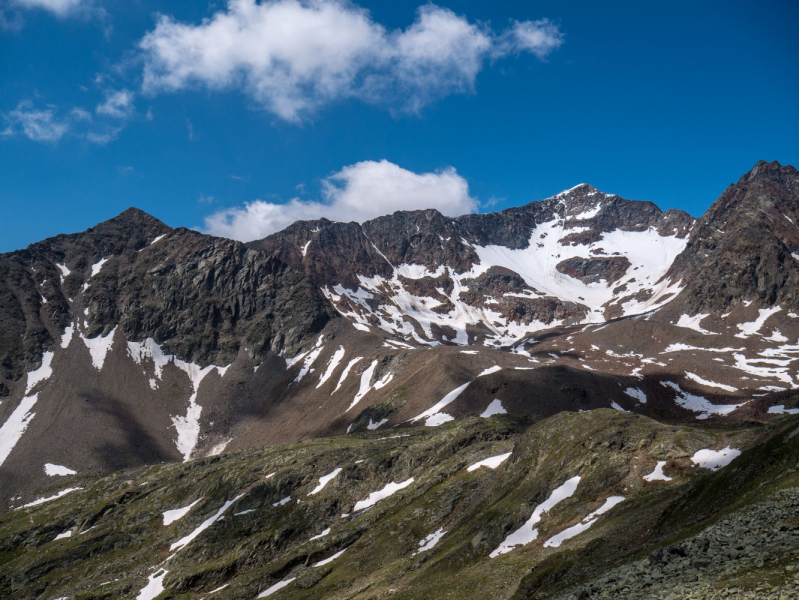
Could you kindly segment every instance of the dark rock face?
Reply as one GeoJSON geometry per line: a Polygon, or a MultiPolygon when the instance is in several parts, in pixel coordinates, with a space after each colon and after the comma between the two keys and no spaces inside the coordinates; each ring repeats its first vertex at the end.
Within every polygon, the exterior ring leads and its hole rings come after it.
{"type": "Polygon", "coordinates": [[[753,169],[725,191],[696,224],[690,235],[687,248],[671,267],[668,275],[681,278],[685,288],[673,309],[689,313],[720,313],[744,301],[754,301],[759,308],[780,305],[784,308],[796,308],[799,304],[799,262],[793,255],[799,252],[799,172],[794,167],[760,161],[753,169]]]}
{"type": "Polygon", "coordinates": [[[100,287],[94,295],[89,295],[90,315],[99,314],[105,317],[93,320],[95,331],[118,319],[127,338],[137,341],[150,337],[163,344],[171,353],[200,364],[230,364],[243,344],[251,358],[260,362],[269,351],[295,353],[313,338],[336,314],[311,282],[274,257],[248,249],[242,244],[185,230],[177,230],[158,244],[133,265],[128,267],[117,281],[108,276],[109,289],[120,289],[119,299],[104,311],[106,304],[100,300],[100,310],[95,309],[96,298],[106,295],[100,287]]]}
{"type": "Polygon", "coordinates": [[[295,353],[337,315],[315,285],[278,259],[233,241],[206,236],[186,229],[172,229],[138,209],[132,209],[85,232],[48,239],[22,250],[0,256],[0,361],[3,379],[11,382],[39,366],[43,350],[52,350],[67,326],[77,320],[85,323],[80,329],[87,339],[107,334],[118,325],[129,340],[138,342],[150,337],[180,359],[201,364],[229,364],[244,345],[252,358],[261,361],[269,351],[295,353]]]}
{"type": "Polygon", "coordinates": [[[43,350],[51,350],[72,320],[69,303],[79,294],[83,283],[91,276],[91,266],[103,257],[131,255],[147,245],[152,239],[169,231],[168,227],[156,219],[133,207],[116,217],[80,234],[57,236],[32,245],[23,250],[0,255],[0,361],[3,379],[15,381],[27,370],[31,370],[39,365],[43,350]]]}
{"type": "MultiPolygon", "coordinates": [[[[412,329],[418,337],[441,341],[481,339],[497,329],[492,314],[499,313],[509,331],[527,327],[531,329],[559,321],[567,323],[578,322],[595,309],[611,317],[622,311],[620,302],[611,302],[604,307],[589,307],[584,297],[566,298],[531,285],[512,258],[475,276],[468,273],[484,264],[482,254],[502,253],[531,249],[531,242],[543,253],[569,247],[569,253],[584,251],[559,262],[558,271],[586,285],[604,281],[607,286],[627,275],[631,265],[630,260],[609,248],[599,247],[605,235],[620,231],[642,233],[653,231],[660,236],[684,239],[695,221],[683,211],[663,212],[651,202],[632,201],[604,193],[584,184],[548,199],[495,213],[465,215],[451,219],[434,210],[399,212],[362,223],[300,222],[272,236],[247,245],[273,253],[294,268],[303,271],[326,292],[327,297],[343,313],[407,336],[412,329]],[[460,321],[462,313],[468,313],[472,323],[467,328],[460,321]],[[544,225],[546,230],[533,240],[534,232],[544,225]],[[402,264],[417,270],[412,278],[402,264]],[[557,240],[546,239],[548,235],[559,236],[557,240]]],[[[638,290],[632,290],[625,298],[642,297],[638,290]]]]}
{"type": "Polygon", "coordinates": [[[591,258],[585,259],[578,257],[571,258],[563,261],[557,265],[557,270],[560,272],[587,283],[596,283],[603,279],[609,282],[614,282],[621,278],[631,266],[629,259],[621,257],[597,258],[591,258]]]}

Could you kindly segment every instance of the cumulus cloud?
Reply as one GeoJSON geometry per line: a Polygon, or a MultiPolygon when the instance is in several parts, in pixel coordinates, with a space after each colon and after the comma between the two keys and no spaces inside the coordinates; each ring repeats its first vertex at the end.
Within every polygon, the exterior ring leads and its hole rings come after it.
{"type": "Polygon", "coordinates": [[[16,109],[9,112],[4,115],[7,126],[2,135],[7,136],[22,134],[32,140],[42,142],[55,142],[61,139],[68,131],[70,127],[68,121],[60,119],[56,116],[56,111],[52,106],[44,109],[36,109],[30,101],[24,101],[19,103],[16,109]]]}
{"type": "Polygon", "coordinates": [[[414,111],[445,95],[473,90],[477,75],[486,61],[519,52],[530,52],[542,60],[562,43],[563,37],[557,26],[547,20],[519,22],[497,35],[487,26],[474,24],[450,10],[429,3],[418,8],[415,22],[404,30],[390,31],[372,20],[369,12],[345,0],[270,0],[259,3],[254,0],[229,0],[226,7],[198,25],[180,23],[168,16],[160,16],[154,30],[146,34],[139,44],[144,60],[143,91],[152,94],[202,86],[212,89],[241,88],[263,107],[288,121],[297,121],[327,103],[351,97],[414,111]]]}
{"type": "Polygon", "coordinates": [[[360,162],[346,167],[322,181],[322,201],[306,201],[295,198],[283,204],[258,199],[241,207],[222,210],[205,218],[204,231],[213,235],[245,241],[259,239],[284,228],[297,220],[311,220],[323,217],[336,221],[364,221],[399,210],[413,210],[434,208],[447,215],[454,216],[476,211],[478,207],[477,201],[469,195],[468,184],[451,166],[433,173],[414,173],[385,160],[360,162]]]}
{"type": "Polygon", "coordinates": [[[65,16],[79,8],[82,5],[87,5],[86,0],[12,0],[13,3],[19,6],[27,8],[38,8],[47,10],[59,16],[65,16]]]}

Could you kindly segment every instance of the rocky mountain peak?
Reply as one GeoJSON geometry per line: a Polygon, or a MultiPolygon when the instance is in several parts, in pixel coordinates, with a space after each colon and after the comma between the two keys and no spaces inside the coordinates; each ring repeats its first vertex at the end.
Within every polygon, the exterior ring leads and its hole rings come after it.
{"type": "Polygon", "coordinates": [[[778,161],[768,162],[764,160],[759,160],[751,170],[741,176],[738,182],[740,184],[751,181],[759,175],[768,178],[780,177],[782,175],[789,175],[798,173],[796,169],[789,165],[785,166],[781,165],[778,161]]]}

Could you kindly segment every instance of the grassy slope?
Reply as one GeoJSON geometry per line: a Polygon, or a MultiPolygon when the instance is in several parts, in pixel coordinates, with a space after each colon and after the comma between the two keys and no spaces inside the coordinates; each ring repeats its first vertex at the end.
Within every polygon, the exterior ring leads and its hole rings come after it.
{"type": "Polygon", "coordinates": [[[133,598],[170,553],[170,546],[217,512],[227,500],[243,496],[217,521],[164,565],[166,590],[159,598],[208,598],[208,591],[229,584],[210,599],[252,598],[278,581],[294,577],[293,582],[269,598],[502,598],[543,597],[592,578],[619,564],[645,557],[656,547],[690,537],[725,515],[770,497],[777,490],[798,485],[795,468],[799,459],[799,418],[789,417],[772,425],[719,429],[712,426],[667,426],[641,416],[603,409],[582,413],[562,413],[537,424],[511,415],[454,422],[435,428],[403,429],[240,451],[183,465],[154,466],[82,482],[84,489],[36,507],[15,510],[0,517],[0,596],[15,598],[133,598]],[[560,503],[541,520],[537,541],[493,559],[487,555],[563,482],[578,474],[582,478],[574,496],[560,503]],[[591,529],[556,548],[543,548],[544,541],[594,511],[611,494],[628,498],[604,516],[591,529]],[[716,474],[691,466],[689,458],[698,449],[729,446],[750,450],[716,474]],[[357,517],[341,518],[373,491],[413,477],[415,482],[357,517]],[[513,450],[512,457],[497,469],[465,470],[471,463],[513,450]],[[163,527],[161,513],[202,499],[184,518],[163,527]],[[644,482],[658,460],[666,460],[670,482],[644,482]],[[422,539],[441,528],[447,532],[433,549],[414,555],[422,539]],[[320,478],[340,466],[344,470],[320,492],[308,497],[320,478]],[[323,567],[310,566],[346,548],[346,553],[323,567]],[[54,541],[55,535],[72,528],[73,537],[54,541]],[[288,495],[293,499],[283,506],[271,506],[288,495]],[[329,526],[331,534],[310,541],[329,526]]]}

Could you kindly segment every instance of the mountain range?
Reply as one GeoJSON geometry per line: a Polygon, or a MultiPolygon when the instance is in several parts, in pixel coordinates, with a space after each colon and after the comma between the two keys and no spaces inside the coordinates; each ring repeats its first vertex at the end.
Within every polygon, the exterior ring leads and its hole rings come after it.
{"type": "Polygon", "coordinates": [[[279,233],[245,244],[166,225],[134,207],[82,233],[58,236],[0,256],[0,512],[0,596],[19,598],[257,598],[378,598],[667,598],[670,577],[681,586],[678,598],[757,597],[796,592],[793,561],[799,550],[797,469],[799,450],[799,320],[799,170],[762,160],[722,193],[701,218],[605,193],[585,184],[521,207],[451,218],[433,210],[399,212],[364,222],[298,221],[279,233]]]}

